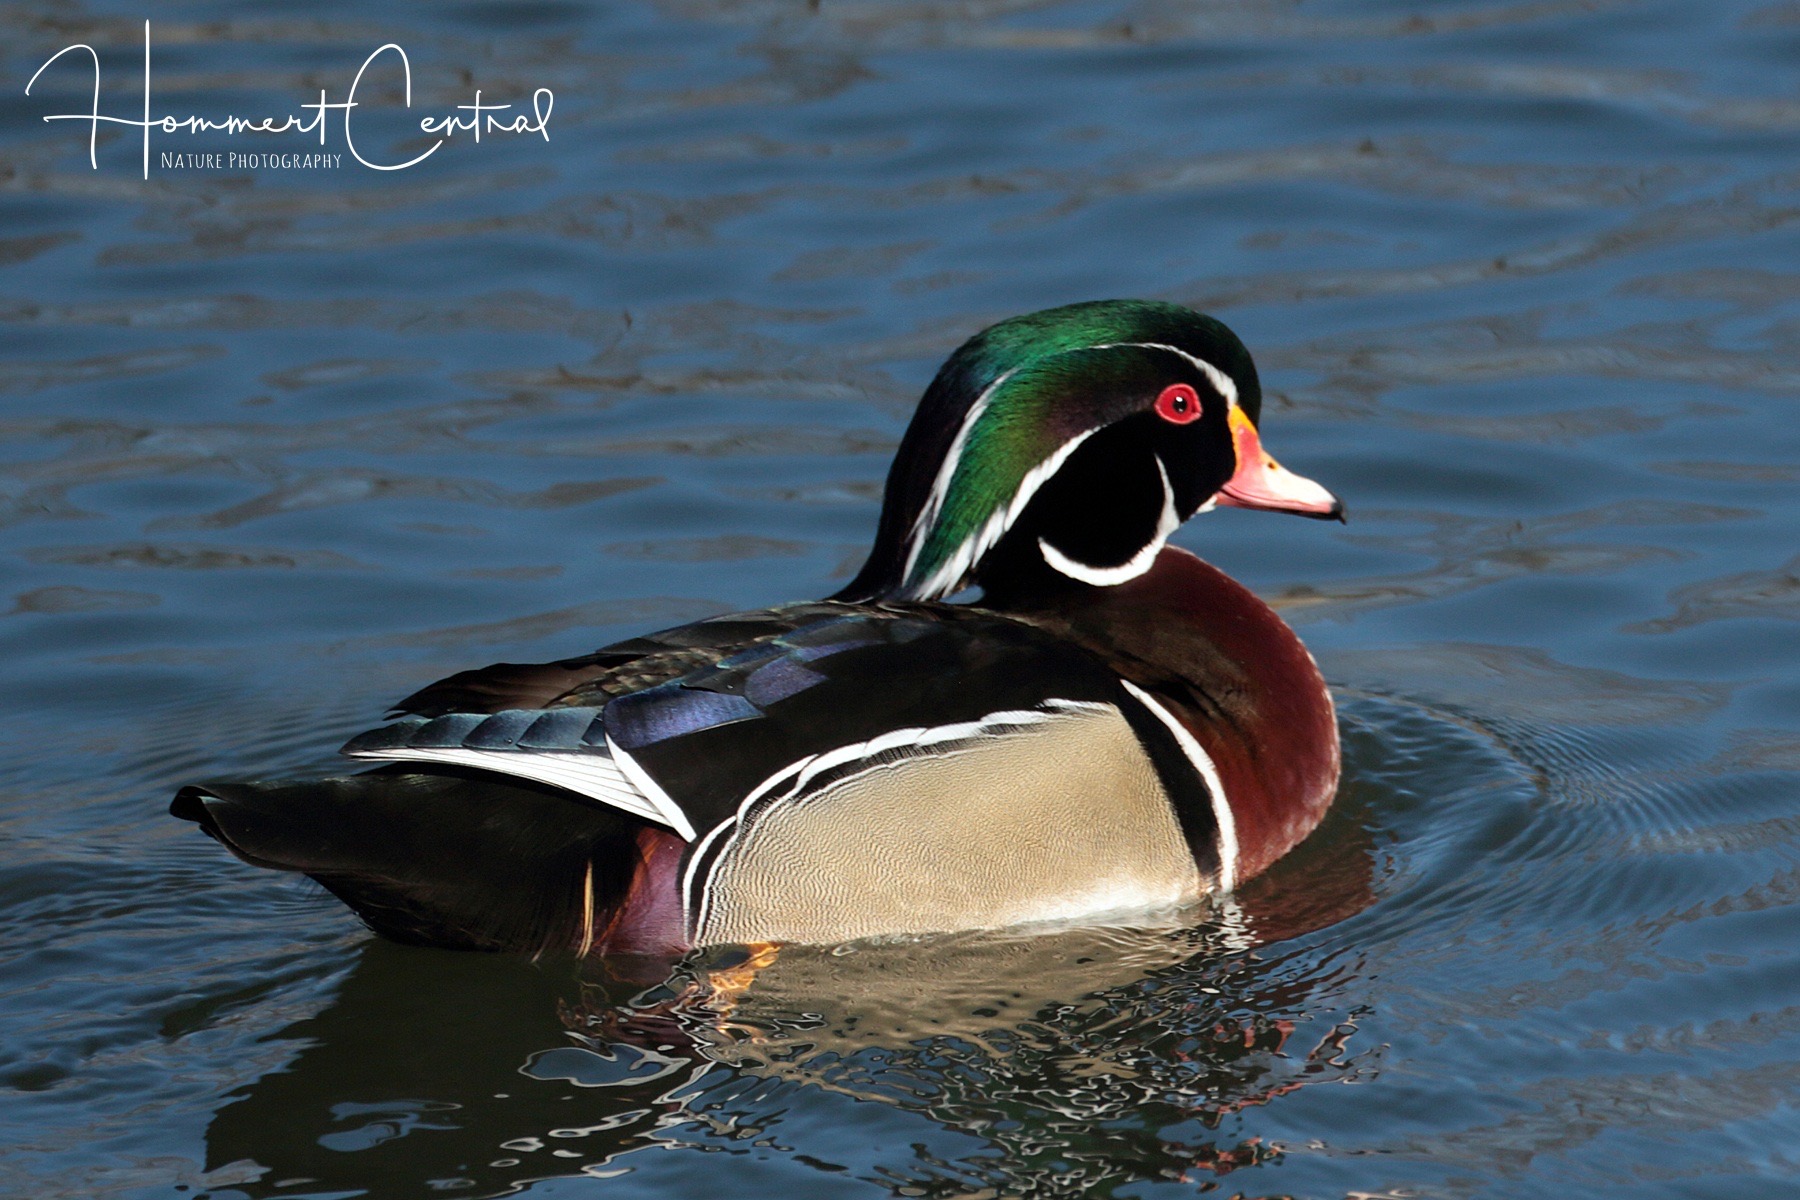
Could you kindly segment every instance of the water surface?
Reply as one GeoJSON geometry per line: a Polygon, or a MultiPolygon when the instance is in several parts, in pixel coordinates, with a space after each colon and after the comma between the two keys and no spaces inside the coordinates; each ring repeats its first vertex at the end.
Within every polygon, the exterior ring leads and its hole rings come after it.
{"type": "MultiPolygon", "coordinates": [[[[1775,1197],[1795,1190],[1800,872],[1800,434],[1790,415],[1800,384],[1800,8],[1780,3],[841,3],[125,5],[28,1],[6,8],[0,122],[0,680],[9,699],[0,746],[0,1192],[45,1197],[719,1196],[1775,1197]],[[667,978],[387,946],[311,885],[241,866],[163,809],[190,778],[329,769],[335,747],[416,685],[476,663],[566,656],[656,625],[833,590],[861,561],[890,452],[935,363],[984,322],[1051,304],[1120,294],[1170,297],[1222,315],[1262,364],[1270,448],[1347,498],[1348,528],[1228,511],[1197,519],[1176,538],[1274,601],[1316,652],[1339,697],[1347,753],[1344,792],[1319,834],[1229,906],[1176,925],[784,952],[768,966],[702,955],[667,978]],[[157,106],[178,113],[292,112],[388,41],[407,47],[420,112],[555,91],[550,136],[454,141],[414,170],[151,170],[129,138],[103,132],[93,171],[79,130],[38,119],[87,101],[82,72],[30,74],[65,44],[97,46],[108,112],[137,104],[143,17],[154,18],[157,106]]],[[[372,110],[369,146],[398,158],[423,146],[372,110]]],[[[371,69],[372,97],[397,105],[398,75],[371,69]]]]}

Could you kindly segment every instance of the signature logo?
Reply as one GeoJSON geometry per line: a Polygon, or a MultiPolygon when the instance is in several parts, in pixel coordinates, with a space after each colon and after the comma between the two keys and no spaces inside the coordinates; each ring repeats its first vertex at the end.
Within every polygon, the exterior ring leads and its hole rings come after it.
{"type": "MultiPolygon", "coordinates": [[[[327,89],[320,89],[318,102],[298,105],[304,116],[293,113],[249,119],[231,115],[218,119],[196,116],[152,115],[150,21],[144,23],[143,111],[141,118],[101,114],[99,54],[89,44],[68,45],[44,62],[26,85],[27,96],[44,72],[65,56],[84,50],[91,59],[93,75],[92,103],[88,112],[45,115],[43,121],[80,121],[89,123],[90,166],[97,170],[97,134],[102,123],[141,128],[144,178],[149,178],[152,133],[197,135],[216,131],[232,137],[241,134],[317,134],[321,148],[328,144],[328,114],[341,113],[343,147],[361,166],[380,171],[404,170],[425,161],[455,134],[467,133],[479,144],[483,134],[537,134],[549,141],[547,128],[555,98],[549,87],[533,91],[530,113],[509,113],[514,104],[483,104],[478,89],[471,104],[458,105],[452,113],[421,118],[418,126],[425,135],[439,135],[436,142],[406,162],[373,162],[356,146],[353,131],[358,89],[371,64],[390,52],[398,56],[403,73],[405,108],[412,108],[411,64],[403,47],[393,42],[379,47],[362,62],[343,101],[329,101],[327,89]]],[[[164,153],[163,166],[229,166],[284,165],[335,166],[342,155],[164,153]]]]}

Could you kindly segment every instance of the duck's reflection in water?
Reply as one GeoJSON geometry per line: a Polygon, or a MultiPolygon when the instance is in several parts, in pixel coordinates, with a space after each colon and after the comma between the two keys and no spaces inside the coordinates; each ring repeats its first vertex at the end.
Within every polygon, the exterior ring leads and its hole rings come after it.
{"type": "Polygon", "coordinates": [[[743,1172],[768,1191],[834,1176],[845,1190],[896,1189],[906,1195],[1015,1194],[1176,1178],[1199,1184],[1282,1153],[1232,1115],[1314,1083],[1353,1079],[1373,1068],[1375,1048],[1356,1044],[1365,988],[1353,956],[1310,934],[1372,902],[1369,842],[1353,803],[1341,808],[1313,840],[1229,903],[1165,927],[971,934],[850,947],[713,950],[675,964],[609,961],[570,968],[369,943],[330,1008],[280,1034],[306,1043],[286,1070],[263,1077],[217,1111],[208,1132],[209,1169],[232,1163],[247,1195],[421,1191],[490,1196],[550,1177],[636,1175],[646,1189],[697,1187],[696,1173],[743,1172]],[[643,1152],[683,1148],[729,1152],[749,1162],[643,1152]]]}

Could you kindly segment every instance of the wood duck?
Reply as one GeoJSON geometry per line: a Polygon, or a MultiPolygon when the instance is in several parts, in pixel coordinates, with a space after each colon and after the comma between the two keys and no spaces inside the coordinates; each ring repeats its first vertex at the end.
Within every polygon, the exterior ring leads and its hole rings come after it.
{"type": "Polygon", "coordinates": [[[1260,445],[1260,387],[1249,352],[1223,323],[1172,303],[1100,300],[1003,320],[961,345],[931,382],[895,456],[872,551],[855,579],[829,599],[714,617],[547,665],[498,664],[454,675],[399,701],[388,724],[350,740],[343,753],[376,769],[337,779],[190,785],[171,805],[248,863],[311,875],[381,933],[404,942],[496,950],[665,954],[725,943],[832,943],[866,937],[1098,919],[1187,905],[1259,874],[1318,825],[1336,790],[1340,754],[1332,701],[1315,663],[1292,631],[1244,586],[1165,539],[1187,518],[1221,504],[1342,520],[1343,505],[1320,485],[1281,468],[1260,445]]]}

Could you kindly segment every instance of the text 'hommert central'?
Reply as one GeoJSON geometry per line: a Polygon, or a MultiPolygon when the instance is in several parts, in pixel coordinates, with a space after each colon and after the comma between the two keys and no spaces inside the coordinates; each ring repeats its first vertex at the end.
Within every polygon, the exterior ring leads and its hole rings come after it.
{"type": "MultiPolygon", "coordinates": [[[[342,112],[343,147],[356,162],[372,170],[391,171],[414,167],[437,151],[453,134],[468,133],[479,143],[483,134],[536,133],[548,141],[547,127],[554,101],[552,89],[538,87],[531,96],[531,113],[510,113],[514,104],[483,104],[478,89],[471,104],[458,105],[452,113],[421,118],[419,128],[425,135],[438,135],[437,141],[405,162],[374,162],[357,148],[352,129],[358,89],[370,66],[389,51],[398,56],[403,73],[405,108],[412,108],[411,64],[402,46],[388,42],[371,53],[359,67],[343,102],[329,102],[326,89],[320,89],[318,102],[298,106],[311,116],[293,114],[255,118],[151,115],[150,21],[145,22],[142,117],[107,116],[100,112],[100,66],[98,52],[85,43],[66,46],[40,66],[25,88],[27,96],[44,72],[67,53],[87,51],[92,63],[92,104],[88,112],[45,115],[44,121],[71,120],[89,122],[90,165],[97,170],[97,134],[102,123],[141,128],[144,178],[150,173],[152,132],[168,134],[220,132],[228,136],[243,134],[317,133],[320,147],[328,144],[327,112],[342,112]]],[[[340,154],[164,152],[160,165],[176,169],[249,168],[261,166],[330,170],[342,160],[340,154]]]]}

